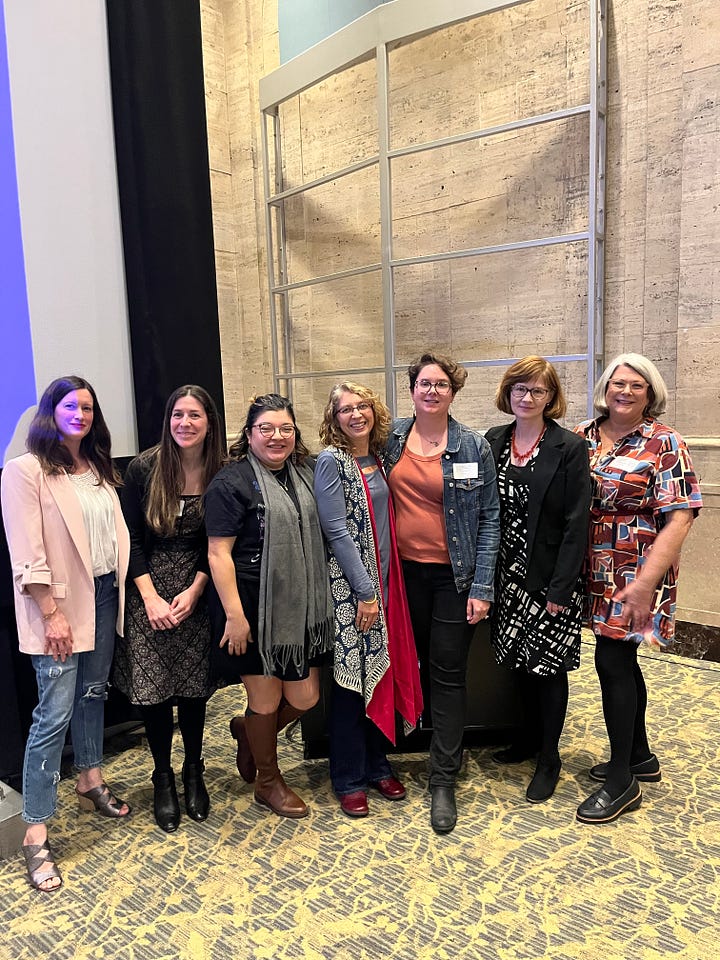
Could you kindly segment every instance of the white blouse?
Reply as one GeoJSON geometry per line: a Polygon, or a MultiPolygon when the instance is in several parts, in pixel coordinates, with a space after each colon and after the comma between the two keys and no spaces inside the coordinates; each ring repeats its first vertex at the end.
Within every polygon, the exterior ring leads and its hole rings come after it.
{"type": "Polygon", "coordinates": [[[81,508],[90,548],[93,576],[98,577],[116,570],[118,563],[118,554],[113,501],[110,493],[105,485],[99,482],[92,469],[82,474],[69,474],[81,508]]]}

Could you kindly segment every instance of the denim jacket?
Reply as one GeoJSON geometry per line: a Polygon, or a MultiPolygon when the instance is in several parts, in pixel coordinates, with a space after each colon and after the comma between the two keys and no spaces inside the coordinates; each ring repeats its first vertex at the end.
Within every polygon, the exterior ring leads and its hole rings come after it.
{"type": "MultiPolygon", "coordinates": [[[[500,535],[499,519],[500,513],[494,461],[489,445],[482,435],[461,424],[450,416],[448,420],[448,442],[441,461],[444,481],[443,497],[448,549],[458,592],[469,590],[469,598],[490,601],[494,600],[494,573],[500,535]],[[464,479],[455,478],[453,470],[455,464],[478,463],[478,477],[464,479]]],[[[399,459],[415,418],[395,419],[386,447],[385,466],[389,474],[399,459]]]]}

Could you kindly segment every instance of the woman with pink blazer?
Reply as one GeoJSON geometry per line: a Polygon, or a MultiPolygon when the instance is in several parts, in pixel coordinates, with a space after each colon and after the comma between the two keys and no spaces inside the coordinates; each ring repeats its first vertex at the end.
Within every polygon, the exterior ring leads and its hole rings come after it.
{"type": "Polygon", "coordinates": [[[130,806],[113,796],[101,774],[106,686],[113,655],[116,631],[122,635],[125,581],[129,556],[129,537],[115,489],[119,482],[110,454],[111,439],[93,388],[82,378],[70,376],[53,381],[45,391],[29,429],[26,454],[8,462],[2,476],[2,509],[12,563],[20,651],[30,654],[36,674],[39,700],[28,736],[23,769],[23,819],[27,825],[23,847],[30,883],[43,892],[55,891],[63,884],[48,841],[46,822],[55,813],[63,745],[70,725],[75,764],[79,771],[76,791],[81,808],[118,819],[130,814],[130,806]]]}

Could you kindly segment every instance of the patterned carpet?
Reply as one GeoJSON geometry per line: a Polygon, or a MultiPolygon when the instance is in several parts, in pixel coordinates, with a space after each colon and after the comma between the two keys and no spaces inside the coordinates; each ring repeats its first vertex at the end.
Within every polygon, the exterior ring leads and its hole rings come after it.
{"type": "Polygon", "coordinates": [[[424,757],[416,755],[398,757],[397,770],[409,787],[407,801],[393,804],[373,798],[370,818],[354,822],[341,813],[329,787],[326,761],[304,762],[300,744],[282,742],[282,764],[290,782],[311,804],[311,816],[303,821],[283,821],[253,803],[251,790],[236,775],[226,722],[240,701],[238,689],[222,691],[211,700],[206,746],[207,778],[214,804],[208,822],[198,825],[184,818],[176,835],[163,835],[151,817],[150,758],[140,737],[106,763],[107,778],[136,808],[129,824],[78,813],[72,801],[72,780],[60,783],[61,809],[51,833],[65,876],[64,890],[48,897],[29,889],[19,857],[0,864],[0,960],[94,958],[109,960],[218,960],[223,957],[283,960],[373,960],[391,955],[400,960],[455,960],[461,958],[588,960],[679,958],[704,960],[718,955],[720,900],[720,778],[718,774],[719,666],[665,655],[643,659],[651,698],[651,731],[662,760],[664,781],[645,785],[643,807],[611,825],[590,827],[574,821],[575,806],[592,789],[586,769],[605,754],[605,738],[590,644],[584,644],[582,669],[572,676],[570,710],[562,745],[564,768],[556,794],[546,805],[529,805],[523,797],[531,766],[500,768],[490,761],[491,749],[468,750],[458,794],[460,818],[456,832],[441,838],[431,833],[424,757]]]}

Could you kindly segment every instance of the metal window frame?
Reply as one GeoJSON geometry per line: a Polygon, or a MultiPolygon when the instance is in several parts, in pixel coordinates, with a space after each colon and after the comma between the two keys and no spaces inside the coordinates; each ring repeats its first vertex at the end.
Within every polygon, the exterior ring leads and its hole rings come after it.
{"type": "MultiPolygon", "coordinates": [[[[396,414],[396,373],[405,368],[395,360],[394,271],[398,267],[576,242],[587,242],[587,344],[586,353],[547,356],[552,362],[585,361],[587,366],[587,411],[592,414],[592,392],[603,363],[603,316],[606,130],[606,0],[589,0],[589,102],[436,140],[390,149],[389,86],[389,49],[400,40],[409,41],[460,22],[535,0],[445,0],[441,5],[431,0],[393,0],[378,7],[260,80],[260,95],[273,380],[276,391],[285,383],[287,395],[292,396],[294,381],[374,373],[384,373],[388,407],[396,414]],[[589,147],[587,231],[405,258],[393,258],[391,162],[397,158],[578,116],[589,117],[589,147]],[[279,110],[281,104],[336,73],[374,58],[376,62],[378,125],[378,154],[287,190],[282,180],[282,146],[279,110]],[[288,278],[285,200],[372,166],[379,167],[381,261],[292,283],[288,278]],[[292,290],[378,271],[381,275],[385,365],[299,372],[293,370],[289,295],[292,290]],[[271,185],[268,124],[272,127],[275,177],[271,185]],[[277,297],[281,300],[282,338],[278,333],[277,297]]],[[[461,358],[465,367],[507,366],[519,357],[477,359],[461,358]]]]}

